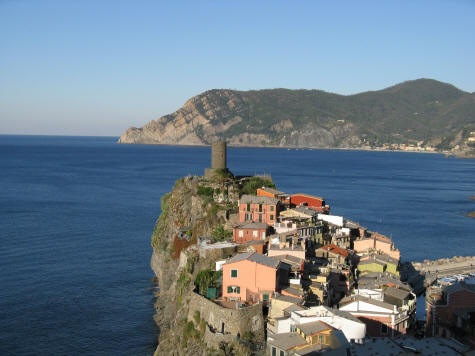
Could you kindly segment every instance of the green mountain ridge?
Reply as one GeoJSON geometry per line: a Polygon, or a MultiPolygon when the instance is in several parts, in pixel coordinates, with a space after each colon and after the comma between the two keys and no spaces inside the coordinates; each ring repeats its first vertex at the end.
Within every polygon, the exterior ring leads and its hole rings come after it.
{"type": "Polygon", "coordinates": [[[186,144],[195,145],[208,144],[217,139],[226,139],[231,145],[295,147],[336,148],[361,148],[388,144],[421,141],[438,149],[453,149],[457,146],[466,148],[466,140],[475,129],[475,93],[467,93],[449,84],[430,79],[418,79],[404,82],[378,91],[371,91],[350,95],[341,95],[318,90],[265,89],[261,90],[240,91],[224,89],[214,89],[206,91],[188,100],[183,107],[173,113],[152,121],[141,128],[129,128],[119,139],[119,143],[186,144]]]}

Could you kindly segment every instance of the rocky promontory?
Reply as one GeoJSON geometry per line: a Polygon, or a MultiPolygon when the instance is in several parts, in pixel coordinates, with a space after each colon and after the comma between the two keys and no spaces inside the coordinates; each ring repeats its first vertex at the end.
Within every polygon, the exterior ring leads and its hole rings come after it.
{"type": "Polygon", "coordinates": [[[385,89],[346,96],[315,90],[300,90],[278,89],[251,91],[242,91],[223,89],[209,90],[190,99],[178,111],[149,122],[141,128],[131,127],[122,134],[118,143],[129,144],[207,145],[219,139],[224,139],[232,146],[283,147],[381,149],[394,149],[431,151],[436,150],[467,157],[473,153],[473,143],[475,132],[475,94],[464,92],[450,85],[426,78],[402,83],[385,89]]]}
{"type": "Polygon", "coordinates": [[[264,321],[260,304],[241,310],[226,309],[195,292],[199,273],[203,271],[215,271],[215,261],[236,253],[234,245],[223,242],[223,248],[206,250],[200,247],[199,241],[200,237],[207,236],[218,242],[229,237],[229,230],[237,210],[238,188],[233,180],[226,180],[226,175],[205,178],[193,176],[178,179],[171,192],[164,195],[161,201],[162,212],[156,224],[152,237],[153,254],[151,260],[151,267],[157,277],[159,293],[155,306],[156,312],[154,319],[159,328],[158,344],[155,355],[221,355],[225,354],[248,355],[247,348],[230,335],[217,333],[209,321],[215,318],[216,322],[226,320],[227,329],[233,328],[242,335],[252,335],[253,342],[264,343],[264,321]]]}

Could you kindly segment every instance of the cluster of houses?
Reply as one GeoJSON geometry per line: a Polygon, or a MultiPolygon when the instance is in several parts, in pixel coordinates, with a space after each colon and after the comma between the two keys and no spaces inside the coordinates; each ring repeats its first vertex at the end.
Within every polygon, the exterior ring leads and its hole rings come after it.
{"type": "Polygon", "coordinates": [[[440,278],[435,285],[429,287],[426,291],[426,309],[427,313],[426,328],[425,332],[427,337],[433,337],[456,338],[464,343],[475,349],[475,272],[469,276],[457,276],[454,278],[440,278]]]}
{"type": "Polygon", "coordinates": [[[353,343],[361,344],[365,338],[404,335],[415,321],[416,299],[409,286],[399,279],[400,252],[388,237],[367,230],[359,225],[340,216],[330,215],[330,209],[323,198],[300,193],[291,195],[271,188],[264,187],[257,189],[256,195],[243,195],[239,200],[238,222],[233,226],[233,242],[246,248],[245,252],[238,254],[219,264],[222,271],[222,300],[229,305],[235,304],[241,307],[261,303],[267,311],[267,346],[269,356],[309,355],[328,350],[336,350],[353,343]]]}

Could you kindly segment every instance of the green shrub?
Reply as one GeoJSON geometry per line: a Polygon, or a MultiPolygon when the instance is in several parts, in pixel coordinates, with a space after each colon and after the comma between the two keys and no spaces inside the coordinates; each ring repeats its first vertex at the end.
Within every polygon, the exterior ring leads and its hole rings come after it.
{"type": "Polygon", "coordinates": [[[271,181],[267,179],[264,179],[260,177],[254,176],[244,183],[240,189],[240,195],[246,194],[251,195],[256,195],[256,192],[257,188],[265,187],[274,188],[275,188],[275,184],[271,181]]]}
{"type": "Polygon", "coordinates": [[[215,227],[211,233],[212,240],[215,242],[227,240],[231,238],[232,236],[232,232],[228,230],[225,230],[224,226],[223,225],[219,225],[215,227]]]}
{"type": "Polygon", "coordinates": [[[197,194],[202,197],[213,197],[214,190],[212,187],[202,186],[201,185],[197,187],[197,194]]]}
{"type": "Polygon", "coordinates": [[[209,269],[205,269],[205,270],[200,271],[197,275],[195,279],[195,285],[197,286],[198,290],[201,295],[206,295],[208,288],[213,287],[217,287],[217,281],[221,275],[220,272],[213,271],[209,269]]]}

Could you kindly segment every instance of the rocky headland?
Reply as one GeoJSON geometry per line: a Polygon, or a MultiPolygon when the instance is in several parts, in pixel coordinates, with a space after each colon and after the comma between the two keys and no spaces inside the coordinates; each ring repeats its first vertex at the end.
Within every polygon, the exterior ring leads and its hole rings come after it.
{"type": "Polygon", "coordinates": [[[130,144],[207,145],[218,139],[224,139],[232,146],[321,148],[370,149],[397,150],[431,152],[443,152],[466,158],[473,157],[475,140],[475,94],[463,92],[451,85],[427,79],[421,79],[402,83],[385,89],[346,96],[315,90],[297,90],[279,89],[252,91],[241,91],[222,89],[209,90],[190,99],[178,111],[149,122],[141,128],[131,127],[122,134],[118,143],[130,144]]]}

